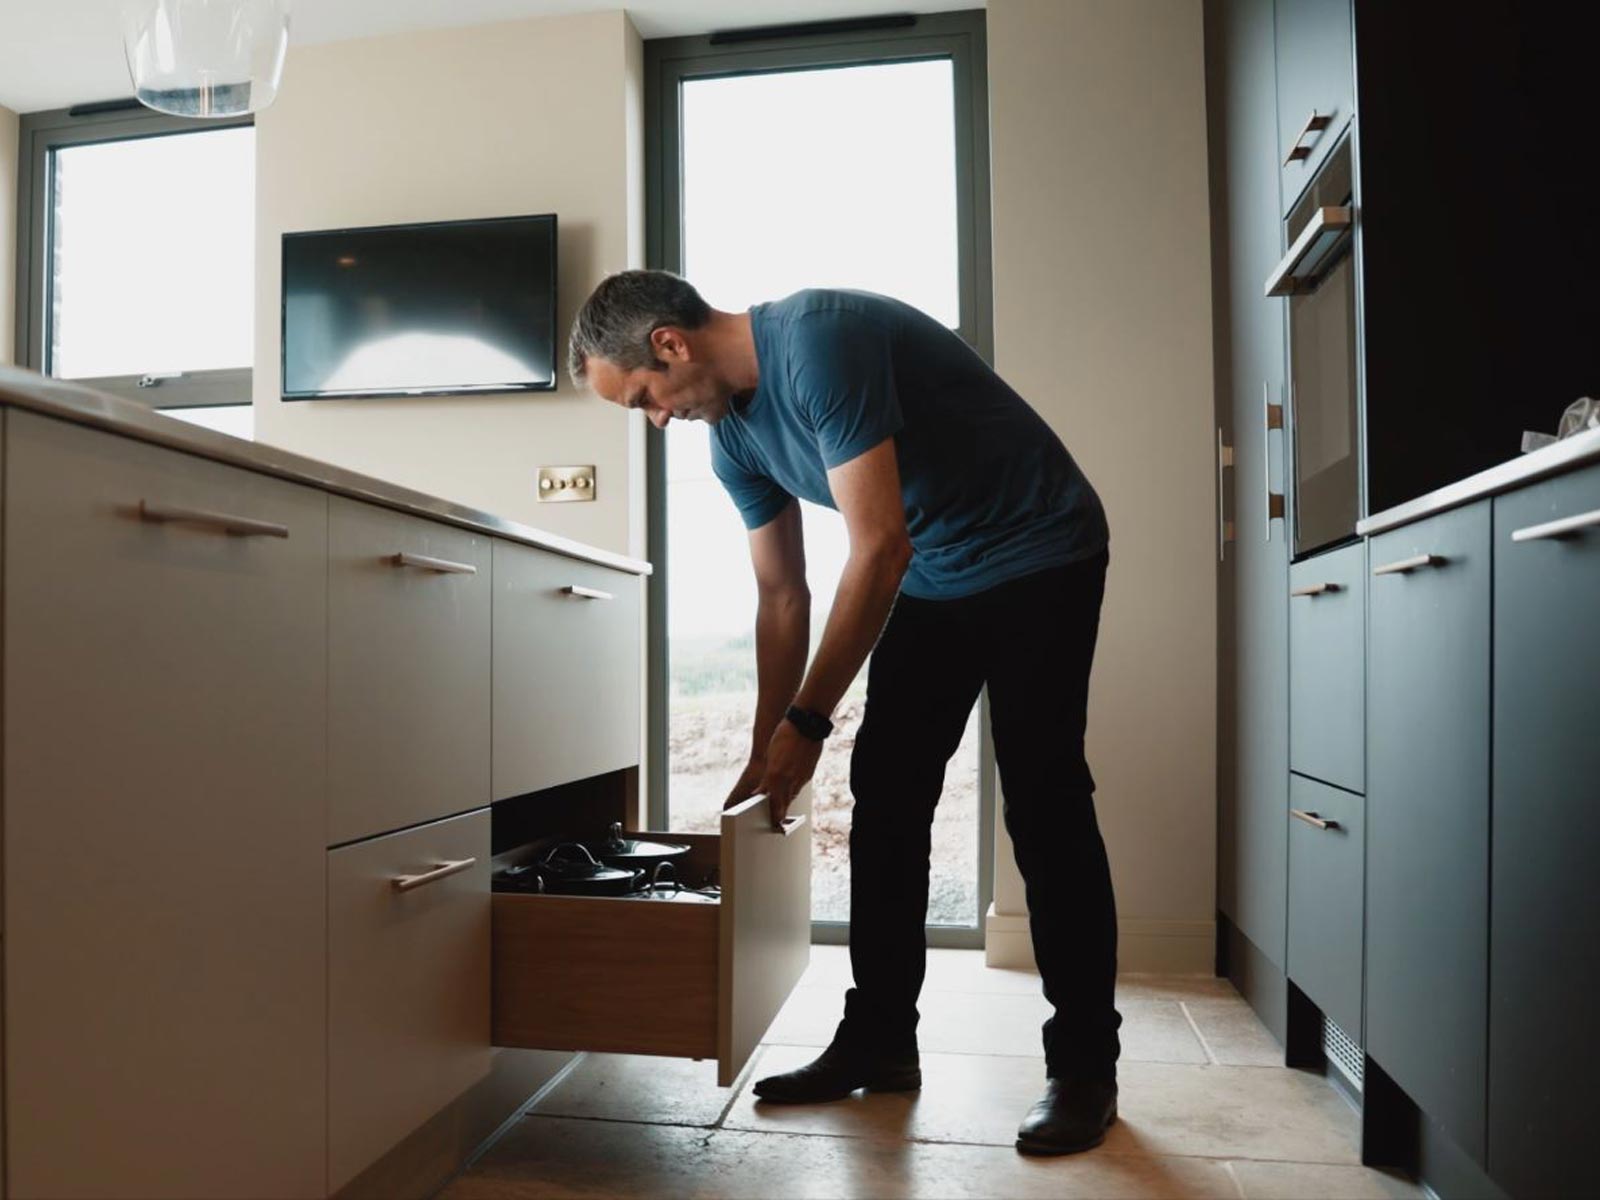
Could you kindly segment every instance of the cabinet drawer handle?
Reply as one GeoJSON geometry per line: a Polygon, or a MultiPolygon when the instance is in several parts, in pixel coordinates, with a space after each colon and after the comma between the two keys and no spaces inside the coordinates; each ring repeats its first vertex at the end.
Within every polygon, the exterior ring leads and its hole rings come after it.
{"type": "Polygon", "coordinates": [[[1337,821],[1320,818],[1314,811],[1307,811],[1295,809],[1290,809],[1290,815],[1321,830],[1336,829],[1342,828],[1337,821]]]}
{"type": "Polygon", "coordinates": [[[405,892],[468,870],[478,862],[477,857],[470,857],[462,860],[445,862],[428,871],[416,874],[399,876],[391,879],[392,889],[397,892],[405,892]]]}
{"type": "Polygon", "coordinates": [[[1317,583],[1296,588],[1291,590],[1290,597],[1314,597],[1326,594],[1336,593],[1342,590],[1341,585],[1334,583],[1317,583]]]}
{"type": "Polygon", "coordinates": [[[602,590],[576,585],[566,585],[561,590],[563,594],[590,600],[611,600],[615,598],[613,594],[602,590]]]}
{"type": "Polygon", "coordinates": [[[1513,542],[1519,542],[1559,538],[1577,533],[1585,529],[1600,526],[1600,510],[1594,511],[1516,530],[1511,535],[1513,542]]]}
{"type": "Polygon", "coordinates": [[[1309,147],[1303,145],[1304,140],[1310,133],[1324,131],[1331,123],[1333,114],[1323,114],[1314,109],[1302,129],[1296,137],[1281,166],[1286,167],[1292,163],[1309,158],[1311,152],[1309,147]]]}
{"type": "Polygon", "coordinates": [[[1272,521],[1285,517],[1284,498],[1283,493],[1274,493],[1271,488],[1271,432],[1275,430],[1284,431],[1284,405],[1271,403],[1270,381],[1263,381],[1264,413],[1263,458],[1266,507],[1265,540],[1270,543],[1272,539],[1272,521]]]}
{"type": "Polygon", "coordinates": [[[1443,556],[1432,554],[1424,554],[1383,565],[1373,569],[1373,576],[1379,576],[1389,574],[1402,574],[1423,568],[1429,568],[1444,565],[1448,560],[1443,556]]]}
{"type": "Polygon", "coordinates": [[[202,526],[234,536],[266,536],[284,538],[289,536],[288,528],[280,524],[208,511],[154,503],[140,499],[138,514],[142,521],[157,523],[173,522],[202,526]]]}
{"type": "Polygon", "coordinates": [[[406,552],[399,552],[386,559],[393,565],[399,567],[414,567],[435,572],[473,575],[477,574],[477,567],[473,564],[459,562],[406,552]]]}

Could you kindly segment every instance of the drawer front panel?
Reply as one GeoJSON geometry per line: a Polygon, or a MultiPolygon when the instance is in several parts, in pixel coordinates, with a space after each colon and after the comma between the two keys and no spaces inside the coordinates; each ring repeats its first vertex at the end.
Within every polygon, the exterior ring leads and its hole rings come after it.
{"type": "Polygon", "coordinates": [[[487,1073],[490,1065],[490,817],[487,809],[399,833],[372,839],[327,853],[328,919],[329,1189],[336,1191],[487,1073]],[[412,881],[414,885],[398,891],[395,880],[412,881]],[[416,881],[430,871],[439,877],[416,881]]]}
{"type": "Polygon", "coordinates": [[[340,497],[331,499],[329,594],[330,785],[329,844],[343,843],[480,807],[490,802],[490,538],[340,497]]]}
{"type": "Polygon", "coordinates": [[[326,1166],[325,746],[327,498],[316,490],[17,410],[6,410],[4,760],[5,1066],[8,1182],[11,1196],[323,1196],[326,1166]]]}
{"type": "Polygon", "coordinates": [[[493,797],[499,800],[640,763],[641,749],[641,580],[636,576],[516,544],[498,541],[494,544],[493,797]]]}
{"type": "Polygon", "coordinates": [[[1293,774],[1290,779],[1288,959],[1288,975],[1338,1026],[1359,1039],[1362,1012],[1364,798],[1293,774]],[[1329,822],[1329,828],[1320,828],[1295,813],[1329,822]]]}
{"type": "Polygon", "coordinates": [[[1478,1162],[1483,1160],[1486,1075],[1489,811],[1490,506],[1487,500],[1374,538],[1370,547],[1367,835],[1366,1048],[1388,1074],[1478,1162]]]}
{"type": "Polygon", "coordinates": [[[1365,788],[1365,717],[1366,547],[1364,541],[1290,567],[1290,764],[1292,770],[1358,793],[1365,788]]]}
{"type": "Polygon", "coordinates": [[[1600,596],[1600,468],[1592,468],[1495,499],[1495,545],[1493,802],[1489,1027],[1489,1172],[1511,1196],[1563,1195],[1592,1171],[1590,1089],[1600,1066],[1600,1050],[1592,1034],[1592,998],[1600,987],[1600,891],[1594,884],[1595,863],[1600,860],[1600,829],[1591,817],[1600,774],[1600,738],[1595,727],[1595,701],[1600,682],[1600,639],[1595,638],[1595,615],[1600,596]]]}

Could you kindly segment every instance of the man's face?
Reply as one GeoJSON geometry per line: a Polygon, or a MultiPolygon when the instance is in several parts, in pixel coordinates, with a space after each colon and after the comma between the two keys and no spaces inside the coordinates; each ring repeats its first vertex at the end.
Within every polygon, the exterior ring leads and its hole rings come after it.
{"type": "Polygon", "coordinates": [[[626,408],[643,410],[653,425],[663,430],[670,420],[700,420],[713,425],[727,414],[731,397],[707,365],[694,360],[681,338],[674,338],[665,345],[657,345],[658,363],[656,368],[644,367],[626,371],[606,359],[591,358],[586,365],[586,378],[592,390],[603,399],[626,408]]]}

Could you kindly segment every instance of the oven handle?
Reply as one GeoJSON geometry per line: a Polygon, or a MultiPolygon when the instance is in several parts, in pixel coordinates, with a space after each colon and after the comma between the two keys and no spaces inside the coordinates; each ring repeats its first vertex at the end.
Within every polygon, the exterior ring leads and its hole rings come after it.
{"type": "Polygon", "coordinates": [[[1265,297],[1286,296],[1311,289],[1322,277],[1321,268],[1330,262],[1336,249],[1349,237],[1354,218],[1353,206],[1325,206],[1317,209],[1266,282],[1264,291],[1265,297]]]}

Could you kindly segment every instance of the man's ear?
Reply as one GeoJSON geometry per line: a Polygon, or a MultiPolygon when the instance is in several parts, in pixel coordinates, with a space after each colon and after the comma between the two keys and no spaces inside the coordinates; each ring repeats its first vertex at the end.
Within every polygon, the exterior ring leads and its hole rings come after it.
{"type": "Polygon", "coordinates": [[[687,340],[682,329],[670,326],[662,326],[653,330],[650,336],[651,343],[659,361],[665,364],[676,362],[687,362],[692,358],[687,340]]]}

